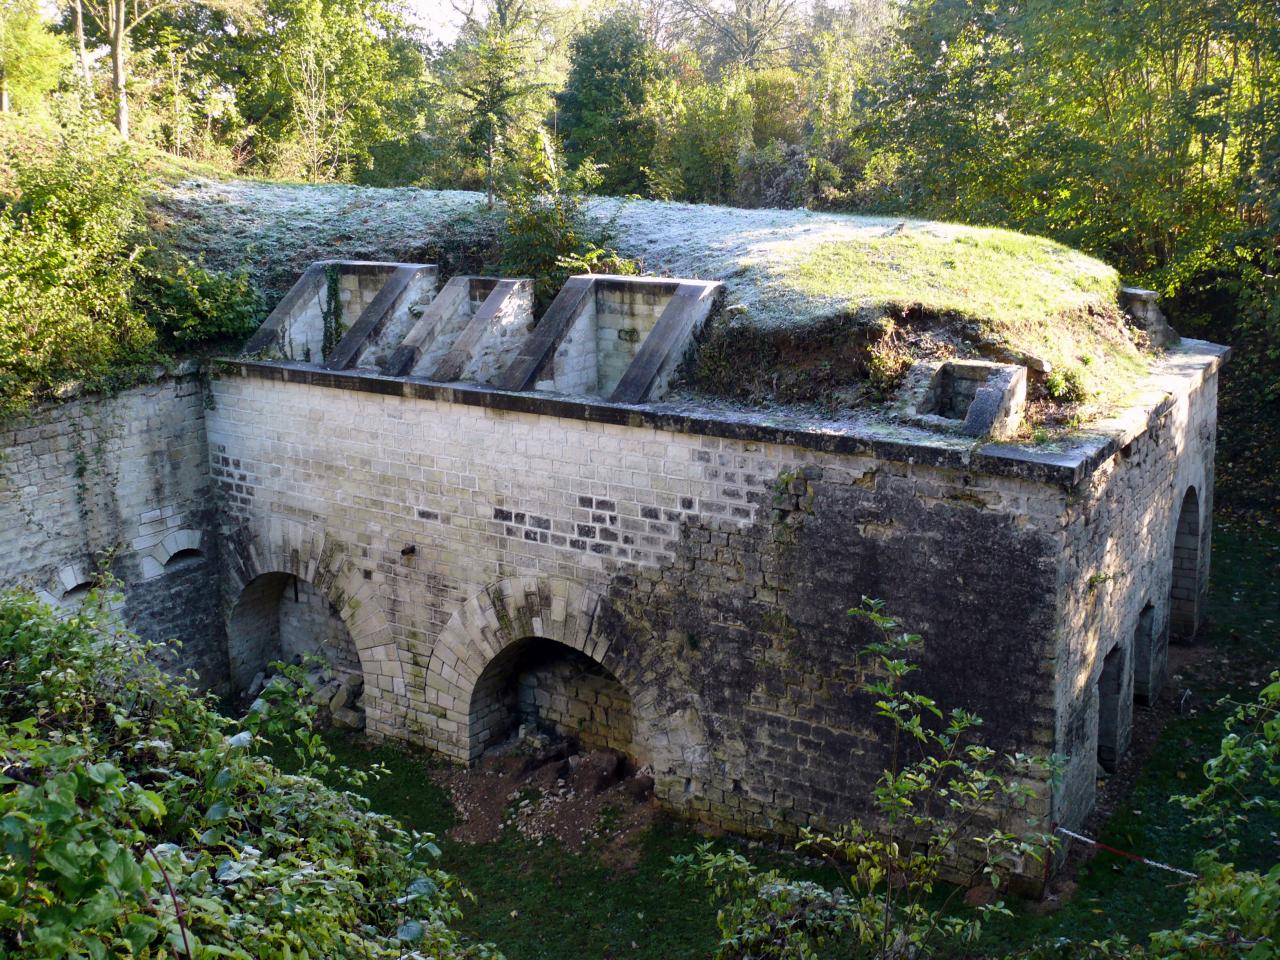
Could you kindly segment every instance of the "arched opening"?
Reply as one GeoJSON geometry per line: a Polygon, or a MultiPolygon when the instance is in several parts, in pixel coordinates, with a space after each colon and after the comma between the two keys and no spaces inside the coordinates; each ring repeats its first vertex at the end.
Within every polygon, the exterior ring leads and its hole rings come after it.
{"type": "Polygon", "coordinates": [[[203,559],[203,555],[202,551],[196,548],[186,548],[178,551],[170,556],[164,564],[165,571],[168,571],[185,566],[191,565],[203,559]]]}
{"type": "Polygon", "coordinates": [[[291,574],[275,572],[258,576],[244,588],[232,612],[227,629],[230,676],[233,692],[242,695],[250,691],[259,675],[265,674],[271,662],[301,663],[309,653],[322,657],[336,678],[361,677],[361,667],[358,652],[346,625],[323,593],[312,584],[291,574]]]}
{"type": "Polygon", "coordinates": [[[541,637],[528,637],[506,647],[486,665],[472,692],[469,711],[470,759],[477,760],[486,750],[503,742],[522,725],[575,741],[584,749],[615,749],[641,765],[649,760],[637,741],[631,697],[616,677],[589,657],[567,645],[541,637]]]}
{"type": "Polygon", "coordinates": [[[1200,537],[1201,531],[1199,501],[1196,488],[1188,489],[1183,499],[1177,522],[1172,553],[1172,569],[1169,622],[1171,639],[1188,642],[1194,639],[1199,623],[1201,585],[1200,580],[1200,537]]]}
{"type": "Polygon", "coordinates": [[[1167,630],[1155,631],[1155,606],[1148,601],[1140,612],[1135,628],[1131,648],[1134,652],[1135,669],[1134,690],[1135,700],[1145,704],[1152,704],[1157,700],[1164,685],[1167,669],[1167,630]]]}
{"type": "Polygon", "coordinates": [[[88,579],[77,583],[63,592],[60,598],[60,603],[69,607],[79,607],[93,590],[99,585],[96,579],[88,579]]]}
{"type": "Polygon", "coordinates": [[[1126,652],[1118,645],[1105,657],[1098,681],[1098,701],[1099,707],[1097,748],[1098,762],[1106,772],[1113,772],[1129,745],[1132,725],[1133,689],[1132,683],[1133,673],[1126,671],[1126,652]]]}

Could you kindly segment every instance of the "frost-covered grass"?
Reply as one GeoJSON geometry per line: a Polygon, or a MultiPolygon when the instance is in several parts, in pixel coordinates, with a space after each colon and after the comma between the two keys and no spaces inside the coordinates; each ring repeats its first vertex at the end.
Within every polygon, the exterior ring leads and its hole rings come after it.
{"type": "MultiPolygon", "coordinates": [[[[587,205],[590,216],[609,228],[615,248],[650,273],[724,281],[735,320],[758,331],[802,337],[806,329],[837,316],[899,316],[911,310],[979,330],[984,341],[1078,370],[1102,400],[1123,396],[1147,369],[1147,356],[1127,334],[1116,313],[1117,274],[1105,264],[1054,242],[1001,230],[928,222],[796,211],[762,210],[600,198],[587,205]]],[[[280,296],[311,261],[323,258],[465,261],[468,247],[482,248],[495,239],[499,215],[484,209],[483,196],[469,192],[194,179],[169,183],[155,207],[184,253],[204,256],[212,267],[248,267],[271,297],[280,296]]]]}

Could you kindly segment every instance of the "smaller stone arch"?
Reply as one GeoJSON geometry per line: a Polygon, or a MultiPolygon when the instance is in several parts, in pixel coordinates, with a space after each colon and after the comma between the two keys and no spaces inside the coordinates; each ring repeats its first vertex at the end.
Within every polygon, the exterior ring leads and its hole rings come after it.
{"type": "Polygon", "coordinates": [[[1131,741],[1133,714],[1133,691],[1134,673],[1129,650],[1117,643],[1104,658],[1097,680],[1098,716],[1097,754],[1099,763],[1107,772],[1114,772],[1131,741]]]}
{"type": "Polygon", "coordinates": [[[242,592],[263,574],[288,574],[312,585],[324,596],[346,626],[358,655],[363,677],[366,729],[376,735],[397,736],[401,732],[406,705],[404,673],[397,644],[384,614],[373,581],[348,557],[344,545],[321,529],[315,529],[303,523],[273,518],[265,535],[255,536],[252,531],[241,530],[227,540],[226,615],[229,619],[242,592]]]}
{"type": "Polygon", "coordinates": [[[194,529],[179,529],[173,531],[164,537],[152,550],[152,556],[163,566],[168,565],[177,554],[192,551],[202,553],[202,546],[203,536],[202,531],[194,529]]]}
{"type": "Polygon", "coordinates": [[[1171,639],[1189,643],[1195,638],[1201,619],[1202,598],[1205,591],[1203,572],[1201,504],[1197,489],[1191,485],[1183,496],[1175,526],[1171,554],[1171,572],[1169,606],[1169,630],[1171,639]]]}
{"type": "Polygon", "coordinates": [[[600,599],[599,594],[570,580],[522,577],[495,581],[463,604],[442,631],[433,648],[426,679],[428,707],[437,720],[437,749],[459,761],[470,762],[478,757],[485,743],[472,729],[470,710],[473,694],[487,665],[506,648],[527,637],[542,637],[578,651],[610,670],[608,643],[592,636],[592,626],[600,599]]]}
{"type": "Polygon", "coordinates": [[[81,564],[69,564],[62,567],[55,576],[55,594],[59,600],[65,600],[78,593],[84,593],[97,584],[97,578],[93,573],[87,572],[81,564]]]}
{"type": "Polygon", "coordinates": [[[189,558],[193,559],[204,555],[203,542],[204,536],[200,529],[182,528],[170,532],[140,557],[141,569],[141,579],[148,580],[163,575],[166,567],[177,560],[189,558]]]}
{"type": "Polygon", "coordinates": [[[1135,681],[1135,700],[1145,704],[1152,704],[1156,702],[1165,683],[1167,671],[1168,641],[1167,623],[1162,626],[1157,624],[1157,613],[1155,605],[1148,601],[1141,608],[1134,628],[1131,648],[1133,652],[1135,681]]]}

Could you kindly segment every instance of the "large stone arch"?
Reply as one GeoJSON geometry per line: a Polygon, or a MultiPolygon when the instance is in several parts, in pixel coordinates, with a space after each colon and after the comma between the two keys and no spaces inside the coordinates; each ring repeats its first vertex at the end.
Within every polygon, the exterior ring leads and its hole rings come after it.
{"type": "Polygon", "coordinates": [[[248,586],[264,574],[287,573],[311,584],[323,593],[346,626],[357,651],[364,680],[364,704],[367,730],[378,735],[397,735],[403,724],[406,691],[402,662],[390,626],[381,607],[373,580],[350,559],[343,544],[321,529],[303,523],[273,518],[265,535],[245,530],[227,539],[224,616],[229,619],[239,597],[248,586]]]}
{"type": "Polygon", "coordinates": [[[600,593],[578,582],[557,578],[517,577],[494,582],[466,601],[445,626],[434,646],[426,678],[429,707],[437,719],[435,749],[465,764],[478,759],[485,740],[471,729],[471,703],[486,667],[506,649],[532,636],[555,641],[587,656],[619,681],[630,697],[637,740],[643,744],[656,772],[690,771],[690,760],[705,749],[706,738],[697,716],[687,711],[674,715],[658,706],[662,700],[649,672],[637,667],[638,659],[624,655],[617,641],[598,630],[598,610],[604,601],[600,593]]]}
{"type": "Polygon", "coordinates": [[[1207,587],[1205,572],[1205,546],[1203,542],[1206,523],[1202,515],[1201,498],[1194,484],[1186,489],[1178,505],[1171,550],[1170,610],[1169,614],[1170,634],[1173,639],[1188,642],[1195,638],[1202,616],[1202,606],[1207,587]]]}

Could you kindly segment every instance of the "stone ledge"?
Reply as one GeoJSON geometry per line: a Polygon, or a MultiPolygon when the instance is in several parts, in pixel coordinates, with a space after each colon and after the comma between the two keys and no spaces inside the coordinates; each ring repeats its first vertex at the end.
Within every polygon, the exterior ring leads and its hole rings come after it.
{"type": "Polygon", "coordinates": [[[1113,421],[1100,422],[1066,449],[1044,448],[1008,443],[975,443],[972,439],[942,436],[881,417],[866,416],[836,421],[796,413],[741,410],[675,403],[634,405],[459,384],[444,385],[416,377],[396,378],[355,371],[330,371],[299,362],[228,359],[216,361],[213,373],[458,404],[537,415],[792,446],[824,452],[873,455],[881,459],[1051,483],[1068,489],[1076,486],[1166,412],[1175,400],[1170,388],[1185,396],[1215,373],[1230,353],[1229,348],[1201,341],[1183,340],[1153,377],[1160,392],[1144,398],[1150,402],[1113,421]]]}

